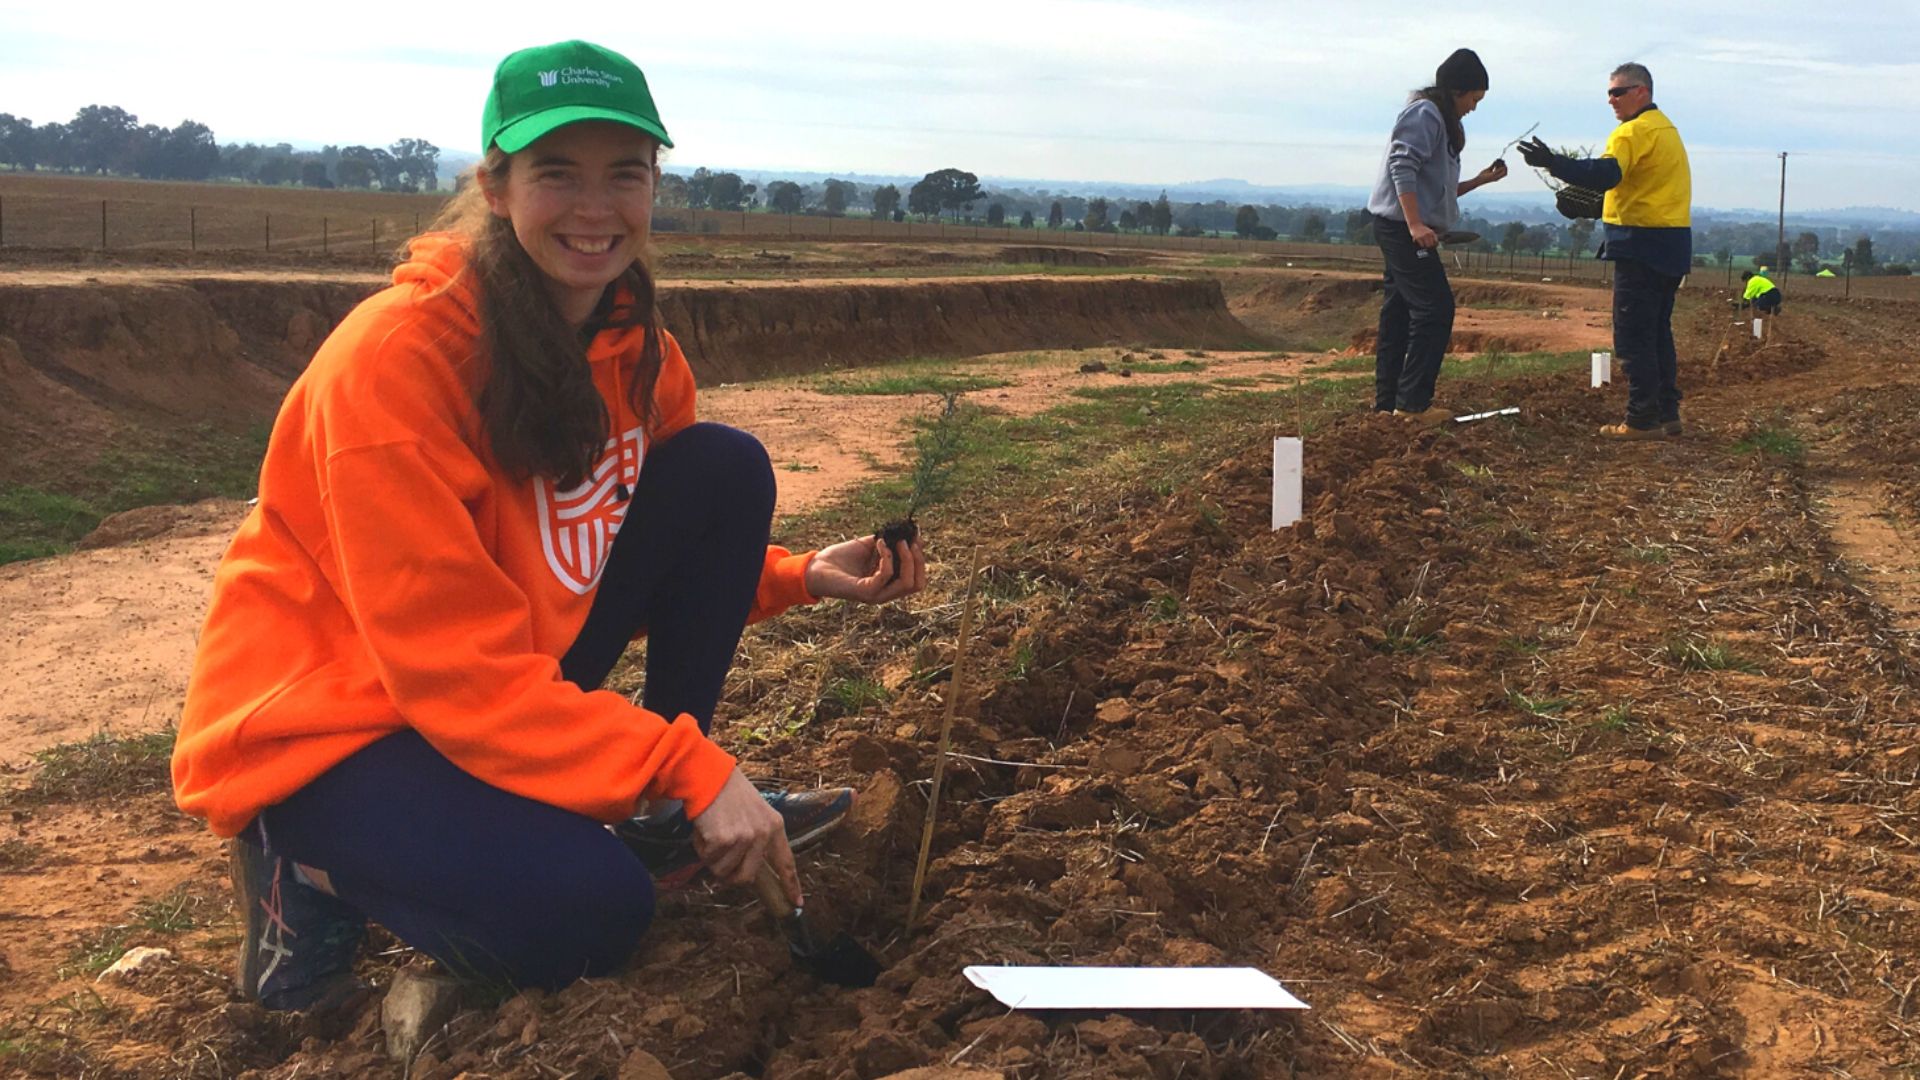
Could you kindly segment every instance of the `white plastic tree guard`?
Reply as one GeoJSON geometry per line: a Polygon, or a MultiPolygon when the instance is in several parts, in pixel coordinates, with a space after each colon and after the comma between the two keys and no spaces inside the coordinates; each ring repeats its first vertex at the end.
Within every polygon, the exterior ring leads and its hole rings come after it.
{"type": "Polygon", "coordinates": [[[1277,530],[1291,526],[1302,519],[1303,438],[1296,437],[1278,437],[1274,441],[1273,494],[1272,499],[1272,529],[1277,530]]]}

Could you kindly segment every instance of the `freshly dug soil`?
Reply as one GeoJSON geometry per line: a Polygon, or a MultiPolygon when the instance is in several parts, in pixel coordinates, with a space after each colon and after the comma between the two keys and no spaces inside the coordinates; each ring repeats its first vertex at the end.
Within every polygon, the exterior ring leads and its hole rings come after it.
{"type": "MultiPolygon", "coordinates": [[[[1656,443],[1600,443],[1593,428],[1618,418],[1625,387],[1588,392],[1583,374],[1444,386],[1454,401],[1497,397],[1520,417],[1418,431],[1385,416],[1351,414],[1309,434],[1304,522],[1269,531],[1270,430],[1198,433],[1143,420],[1141,438],[1188,439],[1211,469],[1171,495],[1145,477],[945,506],[938,540],[945,551],[982,550],[979,610],[920,926],[903,926],[939,726],[951,692],[960,574],[905,608],[802,610],[753,628],[722,713],[764,716],[796,689],[781,667],[821,654],[885,684],[890,698],[733,742],[753,775],[861,787],[853,822],[803,865],[811,914],[878,952],[886,969],[875,988],[847,992],[806,979],[763,911],[737,892],[697,890],[667,901],[632,972],[467,1011],[411,1075],[524,1077],[883,1078],[917,1067],[977,1068],[1016,1077],[1541,1076],[1654,1077],[1901,1076],[1920,1056],[1910,997],[1920,975],[1913,643],[1840,561],[1819,509],[1818,474],[1791,455],[1741,448],[1749,435],[1830,416],[1857,394],[1915,385],[1890,342],[1920,323],[1910,312],[1834,311],[1765,346],[1727,346],[1722,313],[1700,304],[1680,324],[1688,436],[1656,443]],[[1313,1013],[1081,1015],[1008,1012],[960,975],[972,963],[1251,964],[1275,974],[1314,1006],[1313,1013]]],[[[236,1001],[216,970],[230,942],[204,941],[144,984],[102,990],[107,1008],[43,1011],[23,1066],[45,1074],[401,1076],[382,1054],[374,1008],[323,1034],[236,1001]]],[[[13,841],[65,854],[109,826],[95,807],[16,816],[13,841]]],[[[157,846],[188,843],[156,794],[113,807],[157,846]]],[[[1877,429],[1823,422],[1822,448],[1842,460],[1877,456],[1877,429]]],[[[218,895],[218,859],[206,858],[196,887],[218,895]]],[[[1912,473],[1895,461],[1880,478],[1898,488],[1912,473]]]]}

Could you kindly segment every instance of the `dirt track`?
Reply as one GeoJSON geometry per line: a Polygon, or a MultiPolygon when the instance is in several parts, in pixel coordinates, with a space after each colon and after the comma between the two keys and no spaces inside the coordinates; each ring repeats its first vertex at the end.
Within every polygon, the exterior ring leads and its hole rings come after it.
{"type": "MultiPolygon", "coordinates": [[[[984,690],[961,722],[923,932],[900,935],[911,863],[956,618],[954,573],[908,613],[797,612],[754,633],[724,709],[746,718],[817,708],[823,659],[882,674],[893,700],[743,744],[759,775],[853,780],[866,792],[859,822],[806,870],[824,915],[879,947],[889,968],[874,991],[821,991],[794,972],[756,910],[704,891],[672,903],[633,974],[467,1014],[423,1075],[609,1075],[640,1045],[681,1076],[866,1077],[953,1059],[1008,1076],[1898,1076],[1915,1066],[1915,839],[1911,611],[1889,611],[1878,580],[1913,573],[1896,544],[1859,544],[1862,511],[1900,538],[1920,516],[1913,442],[1920,380],[1898,346],[1920,321],[1903,305],[1805,306],[1767,347],[1729,333],[1723,308],[1693,303],[1682,331],[1689,435],[1659,446],[1602,445],[1590,435],[1619,405],[1562,377],[1449,384],[1450,401],[1518,403],[1523,417],[1417,436],[1385,419],[1349,414],[1313,436],[1306,523],[1276,535],[1265,528],[1266,426],[1203,432],[1148,426],[1213,466],[1202,484],[1170,497],[1127,480],[1010,490],[951,512],[942,543],[982,546],[989,592],[979,639],[984,690]],[[1037,1017],[996,1009],[957,975],[978,962],[1252,963],[1278,975],[1316,1006],[1306,1017],[1037,1017]],[[1740,448],[1783,430],[1804,440],[1806,459],[1740,448]]],[[[56,853],[24,867],[35,934],[5,946],[15,974],[0,989],[11,1011],[63,991],[46,974],[77,935],[174,886],[212,928],[168,939],[194,960],[134,990],[103,989],[109,1010],[38,1013],[32,1030],[65,1032],[43,1059],[153,1074],[357,1075],[382,1068],[373,1023],[328,1043],[231,1001],[218,969],[226,951],[217,848],[153,792],[116,809],[52,806],[15,822],[16,839],[56,853]]],[[[1267,306],[1271,324],[1302,327],[1311,289],[1267,306]]],[[[1325,310],[1364,326],[1364,297],[1325,310]]],[[[1518,327],[1548,305],[1490,312],[1518,327]]]]}

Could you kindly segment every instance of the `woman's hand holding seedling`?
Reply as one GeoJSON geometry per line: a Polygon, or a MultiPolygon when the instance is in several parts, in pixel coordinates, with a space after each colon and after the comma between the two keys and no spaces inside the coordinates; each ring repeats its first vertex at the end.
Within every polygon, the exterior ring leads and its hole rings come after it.
{"type": "Polygon", "coordinates": [[[867,603],[885,603],[919,591],[925,587],[926,565],[919,539],[892,545],[885,544],[876,536],[867,536],[833,545],[818,552],[805,571],[805,585],[809,593],[819,598],[835,598],[867,603]],[[898,574],[894,568],[894,549],[900,552],[898,574]]]}

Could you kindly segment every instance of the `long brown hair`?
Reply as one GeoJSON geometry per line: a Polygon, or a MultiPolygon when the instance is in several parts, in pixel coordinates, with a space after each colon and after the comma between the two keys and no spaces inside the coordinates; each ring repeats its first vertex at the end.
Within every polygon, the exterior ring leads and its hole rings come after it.
{"type": "Polygon", "coordinates": [[[1455,91],[1435,85],[1427,87],[1415,92],[1414,98],[1428,100],[1436,105],[1446,125],[1450,149],[1457,157],[1462,151],[1466,143],[1466,136],[1455,98],[1455,91]]]}
{"type": "Polygon", "coordinates": [[[586,324],[576,329],[565,320],[549,289],[545,275],[521,245],[509,220],[491,213],[481,182],[481,172],[496,184],[509,180],[512,157],[493,147],[433,222],[433,230],[460,233],[470,244],[464,275],[470,275],[480,317],[482,373],[473,387],[486,447],[503,471],[518,478],[549,477],[563,490],[584,482],[612,433],[607,409],[593,382],[586,348],[602,329],[645,327],[643,348],[624,391],[634,412],[648,428],[657,420],[653,394],[663,360],[655,283],[645,251],[606,292],[586,324]],[[616,308],[614,295],[620,285],[631,295],[631,305],[616,308]]]}

